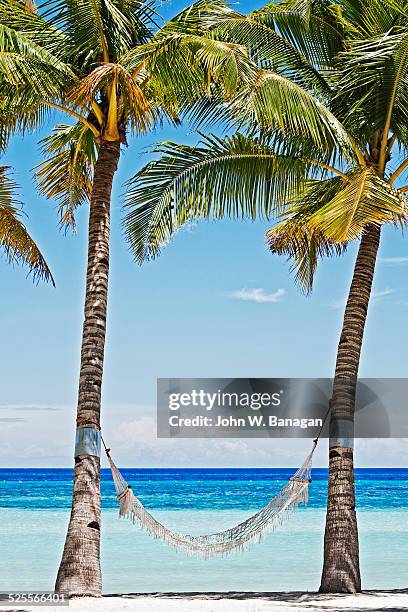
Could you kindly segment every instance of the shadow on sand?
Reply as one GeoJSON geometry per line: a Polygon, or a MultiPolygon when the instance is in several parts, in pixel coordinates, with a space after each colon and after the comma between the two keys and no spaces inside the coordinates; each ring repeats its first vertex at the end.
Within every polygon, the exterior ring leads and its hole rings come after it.
{"type": "MultiPolygon", "coordinates": [[[[371,600],[368,608],[365,601],[363,607],[357,607],[354,603],[353,607],[343,606],[340,601],[352,596],[345,594],[324,594],[313,592],[240,592],[236,591],[226,592],[167,592],[131,593],[119,596],[126,599],[134,599],[151,598],[166,599],[174,601],[179,599],[188,600],[223,600],[227,599],[239,601],[252,600],[260,600],[277,604],[285,604],[289,607],[297,608],[311,611],[316,610],[335,612],[346,612],[347,610],[355,612],[367,612],[367,610],[374,612],[408,612],[408,588],[382,591],[368,590],[352,597],[364,597],[369,596],[371,600]],[[397,607],[386,606],[376,607],[375,602],[376,597],[386,597],[392,595],[407,595],[406,605],[397,607]],[[330,600],[330,606],[324,604],[330,600]],[[335,608],[337,600],[340,606],[335,608]]],[[[104,597],[119,597],[114,594],[109,594],[104,597]]]]}

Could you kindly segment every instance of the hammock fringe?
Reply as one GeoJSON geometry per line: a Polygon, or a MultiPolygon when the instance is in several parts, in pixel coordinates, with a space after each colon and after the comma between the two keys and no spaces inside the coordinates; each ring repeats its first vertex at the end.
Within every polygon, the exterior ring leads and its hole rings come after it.
{"type": "Polygon", "coordinates": [[[114,463],[107,450],[107,454],[120,507],[119,516],[131,520],[154,537],[162,540],[175,548],[184,550],[190,553],[208,558],[217,555],[225,555],[235,550],[242,550],[251,544],[261,540],[263,534],[268,531],[274,531],[277,526],[281,526],[297,508],[301,504],[308,504],[308,486],[311,481],[311,473],[313,453],[316,446],[316,441],[313,448],[302,465],[273,499],[259,511],[244,521],[231,528],[216,533],[196,536],[188,535],[183,535],[164,526],[149,513],[133,492],[114,463]]]}

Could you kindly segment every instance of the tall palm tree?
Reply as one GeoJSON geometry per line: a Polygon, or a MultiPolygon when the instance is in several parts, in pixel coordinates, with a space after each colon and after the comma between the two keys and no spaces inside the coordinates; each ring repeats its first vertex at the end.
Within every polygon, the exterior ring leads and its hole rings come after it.
{"type": "Polygon", "coordinates": [[[127,137],[145,132],[164,120],[178,123],[181,111],[191,110],[195,101],[202,99],[204,117],[210,114],[209,94],[216,100],[230,97],[238,87],[255,82],[259,71],[249,58],[244,46],[219,40],[209,32],[210,26],[232,12],[221,0],[201,0],[160,28],[156,24],[157,16],[152,4],[134,0],[46,0],[38,9],[31,3],[24,4],[19,0],[0,0],[0,123],[2,134],[38,129],[52,112],[64,114],[71,123],[57,125],[51,134],[42,141],[44,159],[37,169],[37,179],[41,193],[59,202],[62,226],[75,227],[75,209],[84,202],[90,202],[87,276],[76,425],[77,429],[72,510],[62,558],[56,582],[56,590],[78,596],[97,596],[101,595],[100,539],[100,412],[106,325],[109,262],[110,205],[113,180],[121,157],[121,145],[126,145],[127,137]]]}
{"type": "MultiPolygon", "coordinates": [[[[125,224],[131,246],[139,261],[156,255],[178,227],[193,219],[218,219],[227,216],[244,218],[269,217],[283,212],[285,218],[267,234],[272,251],[287,254],[294,260],[298,281],[308,290],[311,286],[319,257],[341,252],[351,240],[360,239],[360,244],[345,312],[338,350],[331,403],[328,499],[321,592],[353,592],[361,590],[357,523],[356,519],[352,444],[356,385],[362,344],[382,224],[405,222],[407,212],[406,187],[396,188],[395,181],[408,166],[407,102],[408,88],[408,3],[403,0],[343,0],[338,3],[322,2],[300,3],[291,1],[270,6],[250,17],[252,23],[260,22],[269,44],[255,46],[256,42],[247,41],[260,62],[274,53],[275,70],[288,74],[285,57],[269,33],[271,29],[290,42],[317,71],[323,81],[303,79],[302,86],[314,93],[347,134],[340,146],[323,148],[307,134],[300,124],[292,125],[287,115],[285,126],[271,122],[269,130],[267,118],[252,117],[250,123],[261,132],[254,137],[250,132],[222,138],[205,138],[195,148],[167,142],[155,149],[163,156],[144,167],[134,178],[128,196],[125,224]]],[[[291,78],[298,80],[308,75],[300,64],[291,78]]],[[[300,110],[295,105],[289,110],[297,116],[300,110]]]]}
{"type": "Polygon", "coordinates": [[[17,203],[15,194],[16,186],[12,180],[8,177],[6,167],[0,165],[0,248],[8,262],[12,263],[16,262],[28,266],[29,271],[33,273],[34,280],[38,280],[42,279],[53,282],[52,275],[43,255],[20,219],[21,213],[17,203]]]}

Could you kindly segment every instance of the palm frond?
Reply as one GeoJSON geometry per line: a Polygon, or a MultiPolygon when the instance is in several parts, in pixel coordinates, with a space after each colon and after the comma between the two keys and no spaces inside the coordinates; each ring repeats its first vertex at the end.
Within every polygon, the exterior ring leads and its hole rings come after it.
{"type": "Polygon", "coordinates": [[[308,293],[312,290],[319,259],[342,254],[347,247],[346,243],[337,244],[327,239],[319,227],[313,227],[310,222],[311,217],[338,193],[342,188],[342,180],[338,177],[322,180],[311,180],[306,183],[303,194],[298,198],[293,199],[280,217],[284,218],[267,232],[267,243],[272,253],[286,255],[291,264],[291,271],[295,271],[295,279],[297,283],[304,292],[308,293]]]}
{"type": "Polygon", "coordinates": [[[307,294],[312,291],[318,264],[321,258],[341,255],[347,249],[347,244],[343,243],[339,244],[328,241],[322,233],[317,230],[311,230],[310,226],[301,222],[297,222],[295,218],[289,218],[279,224],[267,232],[267,243],[272,253],[282,255],[286,255],[291,264],[291,271],[295,273],[295,280],[301,289],[307,294]]]}
{"type": "Polygon", "coordinates": [[[364,0],[342,0],[342,9],[346,25],[352,24],[355,36],[361,39],[365,39],[369,37],[375,37],[390,31],[396,26],[401,23],[401,17],[407,17],[407,4],[406,0],[371,0],[368,2],[364,0]]]}
{"type": "Polygon", "coordinates": [[[223,0],[199,0],[164,25],[152,38],[148,43],[138,46],[120,58],[121,64],[143,85],[147,96],[155,101],[157,107],[171,114],[176,114],[182,109],[188,108],[198,99],[211,91],[211,83],[217,83],[224,97],[231,97],[243,82],[253,79],[257,68],[249,58],[246,47],[238,42],[215,37],[211,31],[215,24],[234,13],[223,0]]]}
{"type": "MultiPolygon", "coordinates": [[[[334,3],[317,0],[309,1],[285,0],[281,2],[269,2],[262,8],[253,12],[252,16],[279,32],[288,42],[304,56],[310,65],[322,70],[332,67],[333,60],[344,44],[345,24],[341,13],[343,4],[338,5],[334,3]]],[[[347,25],[350,30],[350,24],[347,25]]]]}
{"type": "Polygon", "coordinates": [[[356,239],[368,224],[382,224],[387,222],[398,223],[405,223],[408,211],[407,202],[403,195],[385,181],[380,178],[371,166],[351,174],[349,184],[335,194],[333,198],[311,216],[310,221],[311,226],[317,228],[323,233],[327,240],[338,243],[356,239]]]}
{"type": "Polygon", "coordinates": [[[70,38],[57,28],[54,27],[36,11],[27,10],[24,2],[20,0],[2,0],[0,3],[0,23],[6,24],[12,30],[19,33],[57,58],[72,67],[71,62],[72,58],[70,38]]]}
{"type": "Polygon", "coordinates": [[[78,0],[47,0],[38,8],[41,15],[53,26],[60,30],[69,37],[71,44],[71,60],[77,67],[79,76],[83,76],[102,61],[117,62],[119,56],[128,51],[136,45],[147,42],[156,26],[155,19],[155,12],[152,3],[135,0],[78,0]]]}
{"type": "Polygon", "coordinates": [[[126,214],[124,222],[126,234],[132,250],[139,262],[157,255],[161,248],[178,228],[187,223],[199,219],[220,219],[227,217],[242,219],[268,218],[283,207],[288,197],[300,191],[310,169],[308,162],[297,158],[277,154],[261,140],[237,133],[233,136],[220,139],[214,136],[207,136],[195,147],[166,142],[155,150],[163,156],[143,167],[128,184],[125,203],[126,214]]]}
{"type": "Polygon", "coordinates": [[[43,256],[38,247],[30,236],[20,218],[20,211],[15,200],[15,193],[16,185],[7,177],[7,168],[0,166],[0,250],[3,251],[7,261],[11,263],[15,262],[27,266],[32,273],[34,280],[41,280],[50,281],[54,284],[51,272],[43,256]]]}
{"type": "Polygon", "coordinates": [[[282,133],[309,139],[319,148],[325,152],[337,150],[347,161],[356,157],[356,148],[351,138],[343,126],[330,110],[315,97],[298,85],[284,76],[270,71],[260,70],[255,81],[241,89],[231,104],[231,111],[237,115],[246,119],[251,124],[256,124],[265,128],[274,128],[281,129],[282,133]]]}
{"type": "Polygon", "coordinates": [[[256,15],[242,15],[234,13],[230,16],[226,16],[212,32],[213,36],[220,39],[241,44],[248,48],[251,59],[261,67],[284,75],[299,84],[316,93],[327,94],[329,90],[329,86],[320,72],[310,64],[307,58],[263,19],[256,15]]]}
{"type": "Polygon", "coordinates": [[[89,201],[91,196],[94,165],[96,161],[97,151],[93,135],[91,131],[82,124],[78,123],[73,126],[65,125],[58,125],[50,136],[44,139],[41,143],[45,160],[36,167],[36,178],[40,192],[48,198],[58,201],[61,225],[67,228],[75,229],[75,212],[78,206],[89,201]]]}
{"type": "Polygon", "coordinates": [[[22,34],[0,23],[0,92],[3,81],[17,88],[28,85],[39,96],[58,95],[67,83],[74,78],[74,74],[68,65],[62,62],[45,49],[22,34]]]}
{"type": "Polygon", "coordinates": [[[256,67],[247,55],[246,49],[241,45],[194,34],[176,32],[153,40],[148,44],[141,46],[121,60],[130,73],[139,74],[139,78],[144,84],[144,89],[149,98],[155,99],[157,105],[165,109],[169,108],[175,112],[181,108],[185,108],[202,96],[208,93],[212,82],[217,84],[225,98],[231,98],[241,84],[253,80],[256,74],[256,67]]]}
{"type": "Polygon", "coordinates": [[[2,143],[7,144],[9,137],[16,132],[22,135],[28,132],[33,132],[41,128],[49,117],[51,108],[41,103],[41,98],[32,89],[31,85],[22,86],[17,89],[13,85],[2,83],[0,78],[0,130],[2,134],[2,143]]]}
{"type": "Polygon", "coordinates": [[[341,67],[338,71],[336,82],[337,95],[334,100],[334,111],[360,139],[366,140],[378,130],[389,128],[399,136],[403,135],[408,119],[408,34],[402,33],[385,33],[369,39],[358,39],[349,43],[346,51],[339,55],[338,60],[341,67]]]}
{"type": "Polygon", "coordinates": [[[74,86],[69,93],[68,101],[75,106],[89,106],[93,100],[103,98],[108,88],[115,87],[119,109],[118,120],[130,121],[132,128],[138,133],[145,132],[151,125],[154,119],[154,112],[144,92],[129,72],[121,64],[111,63],[104,63],[96,68],[74,86]]]}

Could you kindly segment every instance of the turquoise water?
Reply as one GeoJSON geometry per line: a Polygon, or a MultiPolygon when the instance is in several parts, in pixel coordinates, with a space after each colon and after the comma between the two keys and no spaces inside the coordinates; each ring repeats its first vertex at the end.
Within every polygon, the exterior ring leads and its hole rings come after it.
{"type": "MultiPolygon", "coordinates": [[[[325,470],[314,470],[314,481],[311,486],[309,507],[299,509],[286,524],[247,551],[235,553],[224,559],[200,560],[176,551],[153,539],[125,520],[118,520],[113,488],[108,472],[103,472],[102,488],[103,506],[102,541],[102,565],[104,580],[104,592],[224,590],[314,590],[318,588],[322,561],[325,499],[327,483],[325,470]]],[[[0,470],[0,590],[52,589],[62,549],[69,512],[72,474],[70,470],[0,470]]],[[[229,470],[125,470],[125,475],[146,505],[163,522],[180,531],[197,533],[218,530],[232,525],[246,517],[268,501],[280,488],[292,471],[283,469],[229,470]]],[[[363,588],[406,588],[408,580],[408,470],[371,470],[357,470],[356,480],[363,588]]]]}

